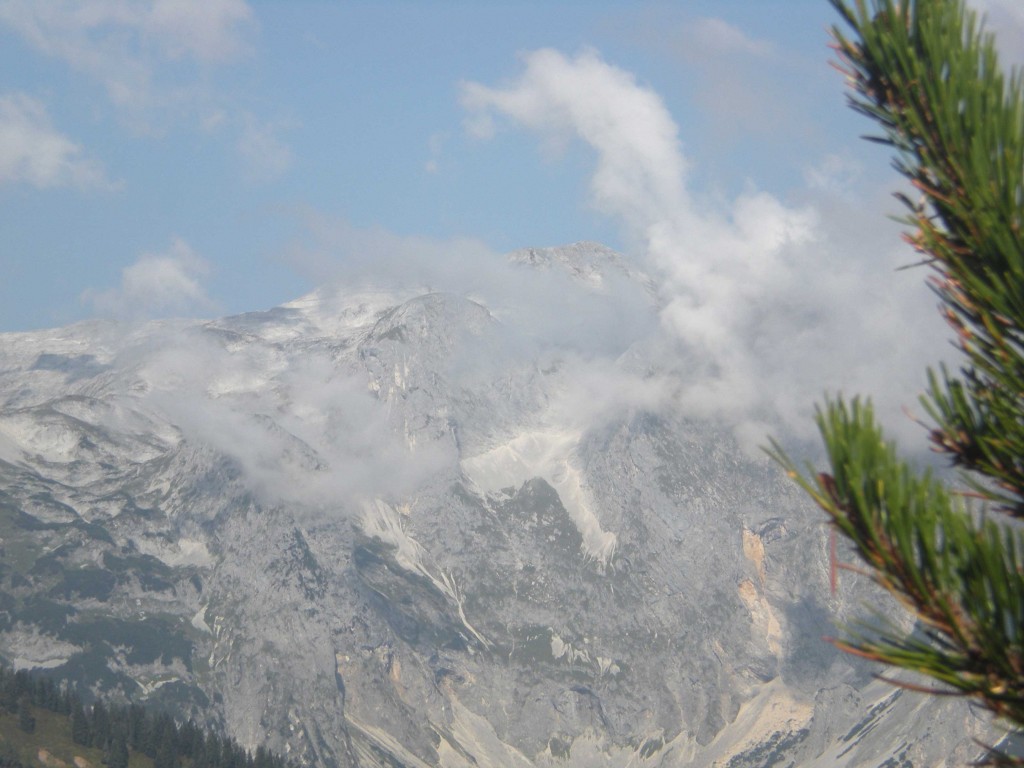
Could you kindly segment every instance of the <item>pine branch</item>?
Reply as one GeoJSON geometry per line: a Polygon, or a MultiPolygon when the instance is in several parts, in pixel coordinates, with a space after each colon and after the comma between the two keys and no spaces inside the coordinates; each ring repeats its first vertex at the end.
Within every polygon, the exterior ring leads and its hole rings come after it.
{"type": "Polygon", "coordinates": [[[896,150],[895,166],[922,195],[918,203],[898,195],[908,210],[909,241],[935,273],[930,285],[945,305],[944,315],[955,332],[967,362],[957,378],[946,371],[933,377],[926,406],[937,425],[931,436],[936,449],[949,455],[954,464],[987,477],[973,486],[980,492],[989,492],[1000,510],[1014,516],[1024,516],[1024,421],[1019,400],[1024,389],[1024,247],[1021,230],[1024,189],[1024,102],[1018,72],[1004,78],[991,36],[959,0],[922,0],[900,4],[893,0],[857,1],[854,8],[841,0],[831,0],[855,35],[854,40],[834,29],[835,47],[852,90],[851,107],[875,120],[884,129],[880,141],[896,150]]]}
{"type": "Polygon", "coordinates": [[[927,470],[917,474],[904,462],[876,424],[870,403],[834,401],[819,411],[817,421],[826,447],[831,473],[802,472],[774,441],[769,454],[810,494],[869,567],[869,575],[917,617],[922,631],[909,637],[890,627],[847,628],[847,637],[833,642],[841,649],[869,659],[923,674],[948,686],[951,693],[972,697],[996,714],[1024,725],[1024,562],[1024,537],[1017,526],[996,523],[969,506],[972,500],[947,488],[927,470]]]}
{"type": "MultiPolygon", "coordinates": [[[[828,515],[835,529],[849,539],[871,578],[891,594],[917,618],[917,630],[909,636],[884,622],[849,629],[835,645],[850,653],[924,675],[941,686],[896,683],[932,694],[967,696],[1019,728],[1024,727],[1024,456],[1024,130],[1024,94],[1020,73],[1002,74],[992,36],[962,0],[830,0],[846,26],[832,30],[839,68],[852,90],[850,106],[876,123],[882,134],[867,138],[894,150],[893,167],[906,178],[918,197],[896,194],[906,209],[907,240],[932,274],[929,281],[964,359],[959,371],[929,371],[929,389],[921,401],[933,423],[929,433],[932,446],[962,470],[967,490],[949,488],[929,472],[910,469],[876,423],[869,401],[834,399],[817,413],[831,471],[800,470],[774,441],[769,452],[828,515]]],[[[1024,760],[990,753],[987,761],[996,764],[1023,764],[1024,760]]]]}

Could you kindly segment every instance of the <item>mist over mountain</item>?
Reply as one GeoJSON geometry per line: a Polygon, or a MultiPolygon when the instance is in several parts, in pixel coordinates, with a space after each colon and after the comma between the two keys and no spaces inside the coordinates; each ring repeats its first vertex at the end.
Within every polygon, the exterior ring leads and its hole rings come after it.
{"type": "MultiPolygon", "coordinates": [[[[7,664],[76,681],[97,696],[151,702],[223,730],[248,748],[264,745],[319,766],[799,766],[959,765],[978,755],[973,739],[996,741],[1000,732],[959,701],[939,701],[894,688],[821,639],[880,598],[845,572],[833,593],[823,520],[756,450],[760,424],[803,438],[788,401],[813,386],[780,395],[800,374],[786,350],[763,349],[754,335],[728,347],[768,315],[739,313],[724,335],[690,328],[663,276],[594,243],[514,252],[498,264],[470,258],[445,275],[354,267],[328,286],[279,308],[207,321],[89,322],[54,330],[0,335],[0,654],[7,664]]],[[[743,295],[719,296],[708,319],[743,295]]],[[[816,314],[787,306],[787,323],[816,314]]]]}

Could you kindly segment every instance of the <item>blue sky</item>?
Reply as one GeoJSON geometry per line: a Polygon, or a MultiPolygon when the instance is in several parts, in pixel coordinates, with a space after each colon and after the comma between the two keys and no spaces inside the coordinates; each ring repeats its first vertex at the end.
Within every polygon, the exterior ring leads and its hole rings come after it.
{"type": "Polygon", "coordinates": [[[301,295],[323,277],[295,254],[312,214],[403,236],[476,239],[495,251],[588,239],[626,248],[621,223],[588,205],[586,183],[593,169],[593,151],[578,141],[552,151],[529,132],[506,126],[487,141],[470,135],[461,93],[469,81],[495,87],[518,77],[529,52],[549,48],[572,58],[587,50],[659,95],[678,126],[680,144],[691,159],[694,184],[707,194],[729,196],[749,185],[788,197],[804,195],[806,170],[833,157],[880,167],[854,139],[864,126],[842,108],[841,78],[827,66],[826,30],[833,16],[825,0],[695,2],[668,4],[625,2],[251,2],[228,0],[201,3],[28,0],[0,3],[0,155],[0,226],[4,280],[0,284],[0,331],[62,325],[96,314],[131,312],[216,314],[266,308],[301,295]],[[125,300],[133,307],[115,307],[125,270],[152,256],[180,261],[182,284],[166,274],[166,302],[142,294],[125,300]]]}

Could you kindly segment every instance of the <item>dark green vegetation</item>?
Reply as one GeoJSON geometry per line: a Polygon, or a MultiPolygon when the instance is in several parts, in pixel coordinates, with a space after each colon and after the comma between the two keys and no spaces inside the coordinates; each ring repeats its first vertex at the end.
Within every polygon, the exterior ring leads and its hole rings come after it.
{"type": "MultiPolygon", "coordinates": [[[[827,513],[837,530],[850,540],[873,578],[918,618],[918,630],[909,635],[884,625],[850,633],[838,646],[853,653],[925,675],[941,685],[940,691],[971,697],[1016,727],[1024,726],[1024,535],[1019,521],[1024,515],[1024,186],[1024,92],[1019,74],[1003,75],[992,39],[961,0],[857,0],[855,4],[832,0],[851,32],[834,30],[841,65],[853,90],[852,107],[877,122],[883,133],[871,139],[895,150],[894,167],[913,185],[915,198],[897,195],[907,208],[908,241],[931,271],[930,285],[942,302],[942,314],[954,330],[963,361],[958,371],[932,371],[930,388],[921,401],[931,419],[929,435],[933,447],[963,472],[957,488],[907,465],[876,423],[870,403],[835,399],[819,410],[818,423],[828,454],[830,471],[804,473],[775,445],[774,455],[827,513]]],[[[996,757],[1019,765],[1024,759],[996,757]]]]}
{"type": "Polygon", "coordinates": [[[289,764],[261,747],[252,755],[232,740],[207,733],[191,722],[178,723],[168,714],[151,710],[136,704],[128,706],[112,705],[97,701],[87,707],[66,685],[59,687],[50,679],[0,668],[0,768],[14,768],[44,765],[48,768],[65,768],[76,765],[76,757],[97,768],[102,764],[110,768],[290,768],[289,764]]]}

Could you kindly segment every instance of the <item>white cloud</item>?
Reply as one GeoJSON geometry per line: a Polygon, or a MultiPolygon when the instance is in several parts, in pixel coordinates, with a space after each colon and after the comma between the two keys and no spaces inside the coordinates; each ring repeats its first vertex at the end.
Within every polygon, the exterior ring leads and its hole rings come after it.
{"type": "Polygon", "coordinates": [[[829,154],[816,164],[805,167],[804,172],[804,180],[810,190],[842,195],[852,191],[862,176],[863,166],[859,161],[851,157],[837,154],[829,154]]]}
{"type": "Polygon", "coordinates": [[[120,121],[135,133],[160,135],[180,124],[190,124],[209,134],[223,131],[244,163],[244,171],[251,179],[265,181],[275,179],[292,167],[292,150],[281,138],[282,124],[262,121],[237,104],[237,100],[218,88],[213,74],[218,66],[251,53],[248,40],[255,25],[252,8],[243,0],[49,0],[0,0],[0,25],[8,25],[42,55],[58,59],[103,88],[120,121]]]}
{"type": "MultiPolygon", "coordinates": [[[[473,120],[507,119],[537,133],[542,141],[582,140],[597,156],[589,190],[594,206],[619,220],[659,284],[663,330],[675,341],[665,363],[676,370],[680,384],[679,405],[691,415],[731,419],[740,436],[762,443],[766,424],[784,426],[799,434],[809,433],[811,404],[826,390],[873,394],[890,416],[916,399],[925,364],[939,357],[943,330],[921,276],[892,270],[912,258],[885,220],[882,206],[859,208],[820,188],[814,205],[792,206],[752,188],[724,205],[694,195],[688,187],[688,162],[681,152],[676,125],[658,95],[589,50],[573,59],[550,49],[525,55],[522,75],[498,88],[470,82],[463,87],[463,103],[473,120]]],[[[822,182],[846,168],[829,168],[826,160],[822,182]]]]}
{"type": "Polygon", "coordinates": [[[775,45],[769,41],[752,38],[736,27],[719,18],[699,18],[686,24],[679,39],[680,52],[690,58],[711,58],[734,57],[738,55],[757,57],[765,57],[776,53],[775,45]]]}
{"type": "Polygon", "coordinates": [[[219,61],[233,58],[245,52],[247,47],[240,33],[241,29],[251,21],[252,13],[245,0],[205,0],[198,2],[187,0],[156,0],[147,14],[142,17],[141,25],[146,35],[156,38],[168,55],[174,57],[191,56],[204,61],[219,61]]]}
{"type": "MultiPolygon", "coordinates": [[[[806,110],[799,107],[809,98],[808,93],[823,77],[815,73],[818,62],[800,61],[790,52],[773,42],[716,17],[691,17],[684,9],[664,6],[637,15],[630,21],[624,21],[625,33],[646,50],[651,50],[671,61],[678,72],[673,89],[693,102],[698,121],[710,123],[712,139],[718,144],[733,144],[750,135],[767,135],[775,146],[788,137],[807,134],[806,110]],[[799,82],[802,86],[794,91],[793,82],[799,82]]],[[[821,43],[823,50],[828,40],[823,29],[821,43]]]]}
{"type": "Polygon", "coordinates": [[[195,103],[202,99],[202,89],[188,69],[184,78],[175,79],[167,74],[169,64],[211,64],[234,58],[247,50],[245,35],[251,21],[251,10],[243,0],[210,0],[203,2],[169,0],[0,0],[0,22],[12,28],[40,53],[57,58],[102,84],[112,103],[141,125],[152,121],[149,111],[195,103]]]}
{"type": "Polygon", "coordinates": [[[441,157],[444,144],[448,138],[448,133],[433,133],[428,140],[428,144],[429,156],[424,168],[428,173],[435,173],[439,170],[441,157]]]}
{"type": "Polygon", "coordinates": [[[342,283],[350,289],[361,290],[391,289],[395,287],[473,292],[474,275],[480,273],[480,266],[498,257],[481,241],[470,238],[437,239],[423,236],[404,236],[379,228],[359,228],[342,218],[334,217],[309,209],[297,212],[307,236],[292,244],[283,257],[289,265],[310,278],[315,284],[342,283]]]}
{"type": "Polygon", "coordinates": [[[291,148],[277,136],[281,126],[259,122],[253,115],[245,115],[242,122],[243,126],[237,144],[238,151],[245,164],[248,173],[255,180],[267,181],[279,177],[291,168],[293,160],[291,148]]]}
{"type": "Polygon", "coordinates": [[[597,268],[606,274],[595,284],[573,275],[570,269],[537,267],[511,262],[476,239],[403,236],[377,228],[364,230],[338,218],[306,210],[301,218],[306,233],[289,246],[283,260],[319,285],[329,285],[343,293],[387,291],[406,296],[435,291],[465,296],[484,304],[499,321],[509,320],[505,328],[508,344],[495,355],[534,355],[543,350],[570,351],[586,358],[597,356],[619,356],[632,342],[649,336],[658,323],[652,314],[653,298],[642,275],[627,271],[622,264],[601,263],[597,268]]]}
{"type": "Polygon", "coordinates": [[[140,354],[140,377],[149,384],[145,396],[190,440],[211,446],[235,460],[245,482],[268,503],[309,504],[312,509],[341,513],[361,498],[395,498],[412,491],[433,474],[452,463],[455,458],[442,447],[429,442],[412,449],[390,419],[390,406],[368,389],[366,373],[345,369],[327,348],[309,347],[300,356],[284,355],[271,344],[224,345],[219,337],[195,328],[187,333],[158,334],[140,354]]]}
{"type": "Polygon", "coordinates": [[[112,186],[99,163],[87,157],[79,146],[54,128],[44,105],[39,101],[25,94],[15,93],[0,96],[0,183],[25,183],[40,188],[63,187],[91,187],[108,188],[112,186]]]}
{"type": "Polygon", "coordinates": [[[85,290],[81,299],[95,308],[100,314],[119,318],[132,319],[167,316],[182,316],[197,312],[211,312],[216,308],[206,293],[201,281],[209,273],[209,265],[183,240],[175,238],[166,253],[146,254],[122,271],[121,284],[116,288],[105,291],[85,290]]]}
{"type": "Polygon", "coordinates": [[[3,0],[0,4],[0,20],[15,29],[41,52],[63,59],[76,68],[96,74],[107,75],[113,67],[138,56],[140,47],[166,58],[190,58],[200,61],[223,61],[245,53],[244,31],[253,16],[245,0],[206,0],[199,2],[184,0],[60,0],[3,0]]]}
{"type": "Polygon", "coordinates": [[[592,146],[598,152],[598,165],[591,183],[592,202],[600,211],[626,215],[635,223],[663,221],[670,211],[686,208],[686,194],[683,184],[686,164],[678,145],[677,128],[657,94],[637,84],[633,75],[604,63],[596,53],[588,50],[572,61],[556,51],[547,49],[534,52],[524,58],[525,72],[511,87],[492,89],[476,83],[462,84],[462,104],[472,115],[470,129],[477,138],[488,138],[488,131],[483,128],[495,113],[506,115],[549,140],[560,144],[577,137],[592,146]],[[628,124],[628,136],[620,129],[628,124]]]}

